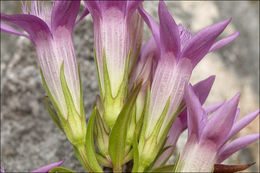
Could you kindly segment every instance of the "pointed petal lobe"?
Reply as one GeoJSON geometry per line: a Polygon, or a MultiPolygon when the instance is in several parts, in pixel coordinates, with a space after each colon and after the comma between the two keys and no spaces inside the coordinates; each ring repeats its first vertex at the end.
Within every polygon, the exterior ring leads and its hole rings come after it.
{"type": "Polygon", "coordinates": [[[1,21],[4,21],[12,24],[22,29],[27,32],[34,41],[40,38],[40,39],[44,39],[46,37],[52,37],[51,34],[50,30],[48,26],[44,21],[37,17],[32,15],[23,14],[13,15],[9,15],[1,14],[0,17],[1,17],[1,21]]]}
{"type": "Polygon", "coordinates": [[[64,162],[64,160],[62,161],[53,163],[42,167],[32,171],[30,172],[34,173],[48,173],[49,170],[53,168],[61,166],[64,162]]]}
{"type": "Polygon", "coordinates": [[[188,133],[189,136],[194,135],[198,140],[201,134],[201,131],[203,128],[205,124],[202,123],[205,122],[206,114],[202,107],[200,102],[198,98],[194,92],[191,85],[190,85],[186,87],[185,92],[185,103],[186,101],[188,115],[187,115],[188,133]]]}
{"type": "Polygon", "coordinates": [[[217,50],[227,45],[233,41],[239,36],[239,32],[236,32],[220,40],[213,44],[209,51],[210,52],[216,51],[217,50]]]}
{"type": "Polygon", "coordinates": [[[218,156],[217,163],[221,163],[222,162],[234,153],[241,149],[258,140],[259,140],[259,134],[253,134],[245,136],[236,139],[227,145],[220,149],[218,156]]]}
{"type": "Polygon", "coordinates": [[[31,38],[27,35],[15,29],[9,25],[1,22],[0,25],[1,32],[9,33],[10,34],[14,34],[19,36],[23,36],[29,39],[31,38]]]}
{"type": "Polygon", "coordinates": [[[206,79],[199,82],[193,86],[194,91],[198,97],[200,101],[201,104],[203,104],[208,96],[209,93],[215,80],[215,76],[211,76],[206,79]]]}
{"type": "Polygon", "coordinates": [[[51,27],[52,31],[54,31],[59,27],[65,27],[70,30],[71,30],[71,32],[75,25],[75,21],[77,16],[79,12],[80,5],[80,1],[78,0],[74,0],[76,1],[55,1],[51,16],[51,27]]]}
{"type": "Polygon", "coordinates": [[[160,0],[159,5],[159,10],[158,10],[160,22],[160,40],[162,52],[171,52],[173,53],[175,57],[173,58],[177,59],[179,58],[180,48],[180,39],[178,27],[175,22],[174,20],[168,11],[166,6],[164,2],[160,0]]]}
{"type": "Polygon", "coordinates": [[[201,140],[209,141],[207,140],[213,141],[216,145],[217,148],[221,146],[225,140],[226,137],[229,133],[231,129],[234,122],[235,117],[237,109],[237,107],[239,99],[239,94],[235,95],[230,101],[226,103],[217,110],[216,112],[210,119],[203,130],[201,138],[201,140]]]}
{"type": "Polygon", "coordinates": [[[194,66],[206,55],[211,47],[214,43],[216,39],[223,31],[229,23],[230,23],[231,19],[228,19],[224,21],[208,27],[202,30],[193,37],[186,45],[183,49],[181,56],[181,57],[185,57],[191,59],[193,63],[194,66]]]}

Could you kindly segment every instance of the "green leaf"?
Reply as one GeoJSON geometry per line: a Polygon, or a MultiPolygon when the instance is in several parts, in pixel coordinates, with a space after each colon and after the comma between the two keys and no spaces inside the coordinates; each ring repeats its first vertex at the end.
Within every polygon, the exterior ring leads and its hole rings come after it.
{"type": "Polygon", "coordinates": [[[64,133],[64,131],[60,121],[59,118],[55,112],[51,107],[49,101],[46,99],[45,101],[47,110],[49,114],[49,115],[61,131],[64,133]]]}
{"type": "Polygon", "coordinates": [[[134,133],[133,149],[134,157],[134,163],[133,167],[132,172],[137,172],[138,171],[139,159],[139,158],[138,143],[136,133],[134,133]]]}
{"type": "Polygon", "coordinates": [[[172,172],[172,171],[175,166],[176,165],[166,165],[168,166],[164,166],[157,168],[154,169],[150,172],[158,172],[156,173],[161,172],[169,172],[167,173],[171,172],[172,172]]]}
{"type": "Polygon", "coordinates": [[[48,173],[77,173],[74,171],[66,168],[60,167],[54,167],[56,168],[52,168],[51,171],[50,169],[48,173]]]}
{"type": "Polygon", "coordinates": [[[96,113],[96,109],[95,107],[88,121],[86,137],[86,153],[89,164],[89,165],[93,170],[95,172],[104,172],[98,163],[96,156],[94,144],[93,133],[94,129],[94,125],[96,113]]]}
{"type": "Polygon", "coordinates": [[[127,132],[128,122],[130,118],[130,114],[135,103],[135,101],[139,92],[141,87],[141,82],[135,89],[123,107],[112,129],[109,139],[109,152],[113,165],[114,171],[121,171],[121,168],[123,161],[126,143],[127,132]]]}

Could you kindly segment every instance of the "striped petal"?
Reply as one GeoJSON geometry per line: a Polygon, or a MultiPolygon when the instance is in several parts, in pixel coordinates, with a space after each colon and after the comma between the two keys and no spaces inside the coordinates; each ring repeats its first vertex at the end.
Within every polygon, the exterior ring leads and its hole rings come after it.
{"type": "Polygon", "coordinates": [[[193,37],[186,45],[183,49],[182,52],[181,57],[183,57],[191,59],[193,66],[197,66],[196,65],[208,52],[211,47],[214,43],[216,39],[223,31],[229,23],[230,23],[231,19],[228,19],[224,21],[208,27],[202,30],[193,37]]]}
{"type": "Polygon", "coordinates": [[[249,114],[242,118],[237,122],[234,124],[227,138],[227,140],[231,139],[233,137],[241,130],[253,121],[259,114],[260,109],[259,111],[259,109],[249,114]]]}
{"type": "Polygon", "coordinates": [[[178,27],[175,22],[174,20],[168,11],[166,6],[164,2],[160,0],[159,4],[158,15],[159,15],[160,23],[160,42],[161,46],[160,47],[164,53],[172,52],[174,56],[173,58],[177,59],[179,58],[180,50],[180,39],[178,27]]]}
{"type": "Polygon", "coordinates": [[[80,6],[80,1],[78,0],[74,0],[76,1],[55,1],[51,16],[51,27],[52,31],[56,31],[58,27],[65,27],[69,30],[72,31],[75,25],[75,22],[78,15],[80,6]]]}
{"type": "Polygon", "coordinates": [[[232,42],[239,36],[239,32],[236,32],[220,40],[213,44],[209,51],[210,52],[216,51],[217,50],[227,45],[232,42]]]}
{"type": "Polygon", "coordinates": [[[159,49],[160,47],[160,37],[159,26],[152,17],[152,16],[149,15],[143,8],[139,7],[138,9],[140,14],[143,18],[146,23],[151,30],[152,32],[152,36],[153,34],[154,40],[155,40],[158,47],[159,49]]]}
{"type": "Polygon", "coordinates": [[[189,138],[191,135],[193,136],[197,139],[195,140],[199,140],[203,127],[204,129],[206,117],[206,112],[204,111],[198,98],[194,92],[191,85],[188,85],[185,90],[185,100],[187,107],[188,117],[187,115],[188,132],[189,138]]]}
{"type": "Polygon", "coordinates": [[[208,77],[208,78],[201,81],[194,85],[193,88],[201,103],[203,104],[208,96],[209,93],[215,80],[215,76],[212,76],[208,77]]]}
{"type": "Polygon", "coordinates": [[[1,22],[0,25],[1,32],[9,33],[10,34],[14,34],[19,36],[23,36],[29,39],[31,38],[27,35],[15,29],[9,25],[1,22]]]}
{"type": "Polygon", "coordinates": [[[239,94],[235,95],[230,101],[226,103],[217,110],[216,112],[210,119],[203,130],[201,137],[201,140],[208,141],[208,140],[212,141],[216,144],[217,148],[221,146],[223,144],[226,137],[229,133],[233,125],[237,109],[237,107],[239,99],[239,94]]]}
{"type": "Polygon", "coordinates": [[[230,143],[221,148],[222,149],[218,152],[218,156],[217,163],[221,163],[222,162],[234,153],[241,149],[258,140],[259,140],[259,134],[253,134],[245,136],[236,139],[230,143]]]}
{"type": "Polygon", "coordinates": [[[37,17],[36,16],[24,14],[12,15],[0,14],[1,21],[7,22],[21,28],[29,34],[31,39],[35,42],[37,42],[37,40],[45,40],[52,37],[50,30],[48,26],[44,21],[37,17]]]}

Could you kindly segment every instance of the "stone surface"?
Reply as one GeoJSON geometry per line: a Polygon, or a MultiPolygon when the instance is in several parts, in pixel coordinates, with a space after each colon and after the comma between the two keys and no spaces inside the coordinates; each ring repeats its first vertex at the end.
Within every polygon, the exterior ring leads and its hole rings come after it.
{"type": "MultiPolygon", "coordinates": [[[[79,171],[83,171],[74,154],[72,147],[63,135],[51,120],[47,114],[44,103],[44,98],[45,92],[41,82],[40,74],[37,65],[37,57],[34,49],[32,45],[28,40],[11,35],[1,34],[1,164],[8,171],[16,172],[32,170],[46,164],[64,159],[66,158],[65,167],[79,171]]],[[[206,104],[226,99],[230,99],[235,93],[241,92],[241,99],[240,103],[241,113],[241,117],[258,108],[259,104],[259,35],[259,2],[240,1],[238,2],[227,1],[217,2],[209,1],[205,2],[175,1],[173,2],[167,2],[167,6],[177,23],[181,23],[195,33],[199,30],[209,25],[225,19],[229,17],[233,18],[232,23],[226,30],[222,36],[226,36],[235,31],[240,31],[240,36],[234,43],[213,53],[208,55],[196,68],[190,81],[194,83],[211,75],[217,75],[216,81],[206,104]]],[[[98,88],[95,65],[92,52],[93,48],[93,25],[90,16],[87,16],[85,20],[78,25],[74,33],[74,39],[77,57],[81,64],[81,69],[85,103],[86,114],[90,115],[98,88]]],[[[255,161],[259,163],[259,153],[258,142],[245,149],[233,156],[228,162],[236,164],[241,163],[249,163],[255,161]]],[[[13,1],[1,1],[1,13],[5,13],[12,14],[16,12],[20,12],[19,2],[13,1]]],[[[144,8],[158,20],[157,13],[157,2],[144,2],[144,8]]],[[[247,128],[240,133],[239,136],[251,133],[259,132],[259,119],[257,119],[247,128]]],[[[177,145],[180,146],[185,142],[185,133],[177,145]]],[[[257,164],[251,168],[251,171],[259,171],[259,165],[257,164]]],[[[145,40],[149,37],[150,33],[146,26],[145,40]]]]}

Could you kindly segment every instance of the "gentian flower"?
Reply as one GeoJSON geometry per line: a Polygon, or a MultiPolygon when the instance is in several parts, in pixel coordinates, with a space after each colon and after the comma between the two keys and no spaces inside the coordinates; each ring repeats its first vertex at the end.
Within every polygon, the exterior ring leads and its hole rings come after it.
{"type": "Polygon", "coordinates": [[[95,50],[101,96],[104,108],[104,118],[111,129],[124,103],[127,92],[128,79],[127,79],[132,67],[138,56],[138,49],[140,48],[142,41],[143,22],[136,9],[143,1],[84,1],[94,21],[94,38],[95,50]],[[129,58],[130,51],[134,54],[129,58]]]}
{"type": "Polygon", "coordinates": [[[159,5],[158,14],[160,23],[159,26],[157,24],[148,13],[144,11],[140,6],[139,11],[146,23],[152,31],[153,36],[160,51],[160,55],[151,86],[149,106],[147,109],[147,114],[145,119],[142,138],[138,148],[142,151],[140,154],[140,160],[143,160],[143,164],[147,166],[155,157],[175,117],[182,108],[180,106],[184,93],[184,87],[189,80],[193,69],[206,54],[221,47],[235,39],[238,34],[237,32],[223,41],[214,43],[217,38],[231,21],[231,18],[224,21],[208,27],[202,30],[195,35],[194,36],[188,32],[180,25],[178,26],[170,15],[164,2],[160,0],[159,5]],[[151,149],[152,144],[156,149],[151,149]],[[211,49],[213,45],[214,49],[211,49]]]}
{"type": "Polygon", "coordinates": [[[215,163],[220,163],[226,159],[235,152],[252,143],[259,139],[259,134],[252,134],[238,138],[228,143],[226,142],[231,139],[242,129],[246,126],[258,116],[259,110],[253,112],[236,122],[238,115],[237,107],[239,100],[239,93],[235,96],[229,101],[223,104],[220,108],[216,110],[214,114],[208,119],[208,116],[204,108],[202,108],[201,104],[192,87],[187,85],[185,95],[185,101],[187,105],[187,110],[188,114],[187,118],[188,130],[188,139],[183,151],[180,159],[179,165],[181,172],[208,172],[212,171],[215,163]]]}
{"type": "MultiPolygon", "coordinates": [[[[27,4],[23,4],[23,10],[25,14],[9,15],[1,14],[1,31],[25,37],[31,40],[35,47],[38,56],[38,60],[42,75],[44,84],[49,97],[59,117],[54,116],[55,121],[58,125],[66,134],[69,140],[74,144],[81,143],[85,140],[86,126],[81,87],[80,82],[79,71],[74,49],[72,37],[72,32],[76,23],[76,18],[79,12],[80,1],[55,1],[53,7],[47,6],[42,2],[32,1],[30,10],[27,6],[27,4]],[[28,34],[25,34],[13,28],[9,24],[14,25],[24,30],[28,34]]],[[[80,20],[88,13],[86,10],[80,20]]]]}
{"type": "MultiPolygon", "coordinates": [[[[183,131],[187,129],[187,108],[185,108],[175,119],[167,135],[167,140],[163,148],[167,148],[159,157],[156,162],[154,166],[154,167],[158,167],[163,165],[169,158],[173,153],[173,152],[176,148],[175,147],[179,137],[183,131]]],[[[207,98],[212,86],[215,79],[215,76],[211,76],[206,79],[199,82],[193,86],[193,89],[199,100],[201,104],[205,104],[204,103],[206,99],[207,98]]],[[[222,102],[215,104],[206,107],[207,111],[205,111],[209,114],[213,111],[214,111],[218,108],[224,103],[222,102]]]]}
{"type": "Polygon", "coordinates": [[[57,162],[47,165],[44,166],[35,170],[31,171],[31,173],[47,173],[53,168],[55,168],[60,166],[64,163],[64,159],[63,161],[57,162]]]}

